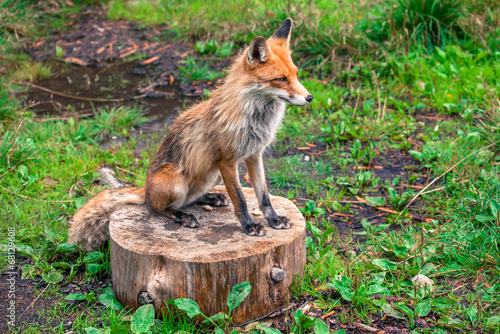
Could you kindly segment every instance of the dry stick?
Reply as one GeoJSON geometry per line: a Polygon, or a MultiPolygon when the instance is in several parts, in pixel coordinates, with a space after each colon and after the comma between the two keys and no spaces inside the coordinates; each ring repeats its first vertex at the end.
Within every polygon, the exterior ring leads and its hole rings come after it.
{"type": "Polygon", "coordinates": [[[45,288],[33,301],[24,311],[19,317],[19,319],[21,319],[23,315],[27,312],[27,310],[33,306],[34,304],[42,295],[52,283],[53,282],[49,282],[49,283],[45,288]]]}
{"type": "MultiPolygon", "coordinates": [[[[470,157],[476,154],[478,154],[487,149],[499,143],[500,143],[500,140],[494,142],[493,143],[473,152],[462,159],[451,167],[446,171],[436,178],[423,188],[419,191],[405,207],[406,208],[407,208],[429,187],[440,179],[451,171],[461,163],[466,160],[470,157]]],[[[400,211],[394,222],[395,223],[397,222],[403,211],[400,211]]]]}
{"type": "Polygon", "coordinates": [[[143,177],[143,175],[140,175],[125,169],[118,167],[115,166],[116,169],[120,170],[129,174],[132,175],[140,177],[143,177]]]}
{"type": "Polygon", "coordinates": [[[95,114],[93,111],[92,113],[88,113],[76,115],[74,116],[64,117],[60,117],[42,118],[36,119],[34,120],[40,122],[57,121],[62,121],[72,119],[77,119],[95,116],[95,114]]]}
{"type": "Polygon", "coordinates": [[[46,200],[33,198],[16,193],[2,186],[0,186],[2,189],[10,193],[20,197],[23,198],[36,201],[52,203],[60,203],[71,202],[75,202],[75,200],[54,201],[48,200],[46,200]]]}
{"type": "Polygon", "coordinates": [[[75,99],[88,101],[107,102],[121,102],[126,100],[124,99],[113,99],[97,98],[93,98],[81,97],[67,94],[59,92],[37,85],[33,83],[28,83],[27,86],[31,86],[33,87],[52,94],[70,98],[75,99]]]}

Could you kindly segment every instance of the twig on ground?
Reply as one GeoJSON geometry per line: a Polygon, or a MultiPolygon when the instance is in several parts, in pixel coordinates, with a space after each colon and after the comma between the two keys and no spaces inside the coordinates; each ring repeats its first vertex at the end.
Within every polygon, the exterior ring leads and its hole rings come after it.
{"type": "Polygon", "coordinates": [[[362,324],[358,322],[355,322],[354,325],[359,329],[366,331],[375,333],[380,331],[379,329],[369,326],[362,324]]]}
{"type": "MultiPolygon", "coordinates": [[[[500,140],[498,140],[486,146],[471,153],[456,163],[451,167],[443,173],[437,177],[423,188],[414,196],[406,206],[407,209],[419,196],[421,196],[425,191],[425,190],[440,179],[458,166],[458,165],[472,156],[478,154],[487,149],[499,143],[500,143],[500,140]]],[[[397,222],[402,213],[402,211],[400,211],[394,222],[395,223],[397,222]]]]}
{"type": "Polygon", "coordinates": [[[26,199],[42,202],[55,203],[62,203],[71,202],[75,202],[75,200],[66,200],[58,201],[48,200],[38,199],[22,195],[12,191],[2,186],[0,186],[0,188],[1,188],[6,191],[19,197],[26,199]]]}
{"type": "Polygon", "coordinates": [[[38,89],[52,94],[61,96],[69,98],[88,101],[107,102],[122,102],[126,100],[127,99],[120,98],[122,99],[114,99],[96,98],[92,98],[76,96],[63,93],[52,90],[38,85],[33,83],[27,83],[27,86],[31,86],[38,89]]]}
{"type": "Polygon", "coordinates": [[[128,174],[140,177],[144,177],[143,176],[130,171],[122,168],[120,167],[115,166],[115,168],[121,171],[128,173],[128,174]]]}
{"type": "Polygon", "coordinates": [[[43,294],[48,288],[51,284],[53,282],[49,282],[42,292],[36,297],[33,301],[23,312],[19,317],[19,319],[22,319],[22,317],[27,311],[27,310],[31,308],[34,304],[43,294]]]}
{"type": "Polygon", "coordinates": [[[53,121],[66,120],[77,118],[77,119],[82,118],[91,117],[95,115],[95,114],[93,111],[92,113],[80,114],[80,115],[64,117],[54,117],[48,118],[36,119],[36,121],[41,122],[53,121]]]}

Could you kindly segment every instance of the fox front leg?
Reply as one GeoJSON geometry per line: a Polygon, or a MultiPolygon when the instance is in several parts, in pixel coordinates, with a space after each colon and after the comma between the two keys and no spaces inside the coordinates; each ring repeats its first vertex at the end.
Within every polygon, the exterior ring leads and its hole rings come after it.
{"type": "Polygon", "coordinates": [[[266,184],[262,156],[262,152],[246,159],[245,161],[257,199],[258,199],[260,208],[271,227],[277,229],[288,229],[293,225],[287,217],[277,215],[271,204],[266,184]]]}
{"type": "Polygon", "coordinates": [[[254,222],[248,212],[246,201],[237,176],[237,164],[233,161],[230,162],[224,161],[219,162],[219,168],[227,191],[232,202],[233,202],[235,213],[239,220],[246,234],[254,236],[265,236],[265,227],[261,224],[254,222]]]}

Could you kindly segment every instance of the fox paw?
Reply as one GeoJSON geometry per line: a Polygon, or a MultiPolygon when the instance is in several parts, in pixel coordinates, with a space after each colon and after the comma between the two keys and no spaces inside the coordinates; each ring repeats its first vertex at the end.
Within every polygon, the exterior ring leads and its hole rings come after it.
{"type": "Polygon", "coordinates": [[[183,227],[196,228],[197,228],[201,225],[200,224],[194,215],[190,214],[185,214],[181,217],[180,217],[178,221],[180,222],[183,227]]]}
{"type": "Polygon", "coordinates": [[[216,207],[224,207],[229,205],[229,201],[228,197],[222,194],[216,193],[206,193],[199,201],[199,202],[216,207]]]}
{"type": "Polygon", "coordinates": [[[252,223],[245,226],[244,227],[245,232],[247,235],[254,236],[263,236],[266,234],[266,230],[264,226],[261,224],[256,223],[252,223]]]}
{"type": "Polygon", "coordinates": [[[287,217],[283,216],[273,216],[275,217],[271,217],[267,218],[268,221],[270,226],[275,229],[287,229],[293,226],[293,224],[287,217]]]}

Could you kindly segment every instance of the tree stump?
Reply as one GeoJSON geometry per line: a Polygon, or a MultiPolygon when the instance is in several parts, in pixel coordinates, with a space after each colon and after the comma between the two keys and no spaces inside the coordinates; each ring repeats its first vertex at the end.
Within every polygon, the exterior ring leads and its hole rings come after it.
{"type": "MultiPolygon", "coordinates": [[[[165,304],[169,299],[190,298],[198,303],[203,313],[209,316],[226,310],[227,297],[233,286],[248,280],[252,288],[251,293],[235,311],[234,322],[241,323],[261,317],[286,304],[287,290],[297,277],[302,277],[306,259],[305,234],[305,220],[293,203],[284,198],[271,196],[271,201],[278,215],[286,216],[295,224],[288,230],[271,229],[258,209],[258,204],[252,188],[243,188],[250,214],[256,222],[262,222],[268,230],[265,237],[249,236],[243,233],[241,226],[234,214],[232,205],[207,211],[200,204],[182,209],[196,216],[202,226],[195,229],[185,228],[164,217],[150,214],[145,207],[131,205],[120,208],[110,216],[110,252],[113,286],[117,299],[125,306],[137,308],[146,303],[152,303],[157,314],[169,306],[165,304]]],[[[227,194],[224,186],[216,186],[212,191],[227,194]]]]}

